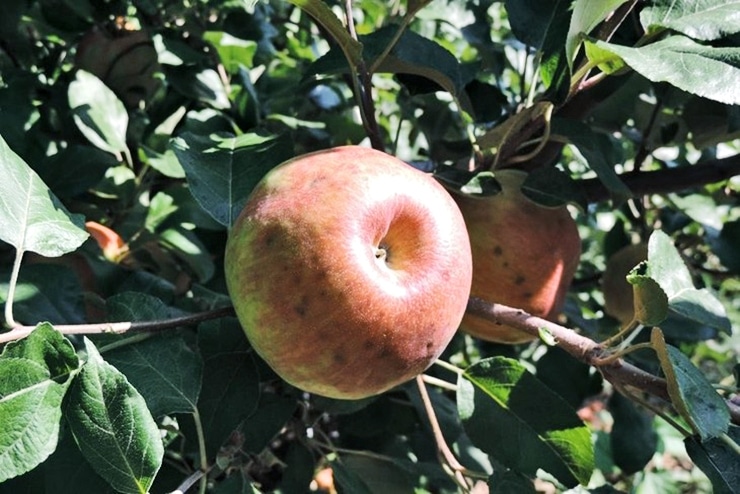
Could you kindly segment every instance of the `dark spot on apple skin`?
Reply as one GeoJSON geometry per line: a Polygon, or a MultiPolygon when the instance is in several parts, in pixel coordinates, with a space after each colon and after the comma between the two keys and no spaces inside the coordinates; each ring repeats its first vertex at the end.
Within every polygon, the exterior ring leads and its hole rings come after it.
{"type": "Polygon", "coordinates": [[[428,355],[432,355],[434,352],[434,342],[432,341],[428,341],[426,344],[426,350],[428,355]]]}
{"type": "Polygon", "coordinates": [[[522,294],[525,298],[530,299],[535,295],[531,292],[525,292],[522,294]]]}
{"type": "Polygon", "coordinates": [[[371,341],[373,340],[366,340],[363,344],[363,349],[367,351],[368,351],[374,348],[375,344],[371,341]]]}
{"type": "Polygon", "coordinates": [[[343,353],[337,352],[335,352],[332,356],[334,363],[339,364],[337,365],[342,365],[346,363],[346,357],[343,353]]]}
{"type": "Polygon", "coordinates": [[[503,254],[503,250],[500,245],[496,245],[493,249],[493,254],[496,256],[500,256],[503,254]]]}
{"type": "Polygon", "coordinates": [[[295,312],[301,317],[304,317],[308,311],[309,301],[308,297],[306,296],[302,296],[298,304],[297,303],[294,307],[295,312]]]}
{"type": "Polygon", "coordinates": [[[521,275],[517,275],[515,279],[514,280],[515,285],[521,285],[526,282],[526,278],[525,277],[521,275]]]}

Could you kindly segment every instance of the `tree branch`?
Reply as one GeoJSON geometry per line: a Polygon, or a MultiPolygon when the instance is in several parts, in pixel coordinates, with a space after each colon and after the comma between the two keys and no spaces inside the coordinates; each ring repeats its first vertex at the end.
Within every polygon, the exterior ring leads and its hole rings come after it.
{"type": "MultiPolygon", "coordinates": [[[[642,171],[636,170],[619,176],[636,197],[651,194],[663,194],[687,189],[698,186],[719,182],[740,174],[740,154],[725,158],[705,161],[691,166],[650,171],[642,171]]],[[[610,192],[598,178],[579,181],[589,203],[601,202],[610,199],[610,192]]]]}
{"type": "MultiPolygon", "coordinates": [[[[565,327],[527,313],[522,310],[498,304],[493,304],[472,296],[467,305],[467,312],[497,324],[510,326],[539,338],[540,328],[544,328],[554,336],[559,347],[577,359],[598,369],[606,380],[621,386],[628,386],[637,388],[663,400],[670,401],[666,381],[643,370],[621,359],[605,360],[609,355],[608,350],[600,344],[565,327]]],[[[740,424],[740,406],[726,400],[733,423],[740,424]]]]}
{"type": "MultiPolygon", "coordinates": [[[[236,315],[232,306],[195,314],[154,321],[116,322],[89,324],[63,325],[54,325],[55,329],[65,335],[80,334],[122,334],[132,332],[151,332],[171,329],[182,326],[191,326],[204,321],[236,315]]],[[[0,334],[0,344],[25,338],[34,330],[36,326],[16,326],[11,331],[0,334]]]]}

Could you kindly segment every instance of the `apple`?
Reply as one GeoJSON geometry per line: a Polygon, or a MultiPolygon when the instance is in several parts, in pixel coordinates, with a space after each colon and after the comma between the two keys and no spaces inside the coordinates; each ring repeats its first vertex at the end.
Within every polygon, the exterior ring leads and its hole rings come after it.
{"type": "Polygon", "coordinates": [[[604,296],[605,312],[616,319],[622,324],[630,323],[634,316],[633,293],[633,286],[625,279],[629,272],[641,262],[646,260],[648,255],[648,248],[646,243],[642,242],[624,246],[609,257],[602,278],[602,291],[604,296]]]}
{"type": "Polygon", "coordinates": [[[469,240],[462,215],[448,192],[430,176],[383,152],[357,146],[344,146],[296,157],[271,170],[257,185],[229,233],[225,253],[225,272],[227,287],[238,317],[253,348],[285,381],[305,391],[337,399],[358,399],[379,394],[420,374],[439,356],[456,332],[466,307],[472,278],[472,264],[469,240]]]}
{"type": "MultiPolygon", "coordinates": [[[[581,251],[581,243],[576,223],[566,207],[548,208],[537,204],[526,197],[520,189],[528,173],[519,170],[508,169],[495,172],[495,177],[501,186],[501,191],[493,196],[479,197],[456,194],[455,199],[464,217],[470,237],[474,268],[471,295],[488,301],[522,309],[534,315],[549,319],[555,318],[562,309],[566,294],[579,262],[581,251]]],[[[494,323],[468,313],[463,320],[461,330],[486,341],[515,344],[532,340],[533,336],[508,326],[494,323]]]]}

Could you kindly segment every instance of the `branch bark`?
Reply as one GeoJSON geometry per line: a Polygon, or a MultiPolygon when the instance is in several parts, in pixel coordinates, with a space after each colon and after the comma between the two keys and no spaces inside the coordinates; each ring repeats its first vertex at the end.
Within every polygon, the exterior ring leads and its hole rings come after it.
{"type": "MultiPolygon", "coordinates": [[[[633,387],[670,402],[666,381],[643,370],[621,359],[603,360],[610,355],[608,350],[596,342],[577,333],[573,330],[527,313],[522,310],[498,304],[493,304],[472,296],[468,301],[467,312],[486,319],[496,324],[507,325],[538,337],[540,332],[540,328],[544,328],[554,336],[559,346],[573,357],[598,369],[607,381],[620,385],[633,387]]],[[[740,424],[740,406],[726,400],[733,423],[740,424]]]]}
{"type": "MultiPolygon", "coordinates": [[[[635,171],[622,174],[620,178],[636,197],[652,194],[662,194],[684,190],[694,187],[727,180],[736,175],[740,175],[740,154],[725,158],[706,161],[689,166],[651,171],[635,171]]],[[[598,178],[579,181],[590,204],[610,199],[610,193],[598,178]]]]}

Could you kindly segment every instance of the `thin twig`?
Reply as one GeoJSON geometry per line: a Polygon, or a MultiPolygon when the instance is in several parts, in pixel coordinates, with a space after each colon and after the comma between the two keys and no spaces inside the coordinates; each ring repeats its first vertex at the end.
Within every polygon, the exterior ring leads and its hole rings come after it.
{"type": "MultiPolygon", "coordinates": [[[[82,334],[120,334],[147,331],[151,332],[164,330],[182,326],[191,326],[208,320],[231,316],[235,314],[233,307],[226,307],[204,312],[155,321],[117,322],[89,324],[67,325],[54,325],[55,329],[65,335],[82,334]]],[[[37,326],[15,326],[11,331],[0,334],[0,344],[26,338],[37,326]]]]}
{"type": "Polygon", "coordinates": [[[453,471],[454,477],[459,486],[467,491],[470,487],[463,473],[466,469],[459,462],[447,444],[438,421],[425,384],[422,375],[418,375],[416,381],[426,413],[430,423],[435,441],[437,445],[438,451],[444,461],[453,471]]]}

